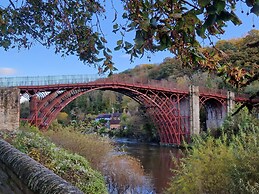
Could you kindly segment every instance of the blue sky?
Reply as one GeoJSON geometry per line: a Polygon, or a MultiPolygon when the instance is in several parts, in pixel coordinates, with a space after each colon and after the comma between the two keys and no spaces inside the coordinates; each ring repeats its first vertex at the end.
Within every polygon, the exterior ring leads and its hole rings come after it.
{"type": "MultiPolygon", "coordinates": [[[[59,54],[55,54],[53,48],[47,49],[39,44],[35,44],[32,48],[28,50],[22,49],[18,51],[17,49],[12,49],[5,51],[0,47],[0,77],[13,76],[34,76],[57,75],[65,75],[88,74],[97,74],[97,69],[84,64],[78,60],[76,56],[69,56],[63,57],[59,54]]],[[[130,61],[130,57],[121,51],[113,51],[113,61],[115,62],[115,66],[120,72],[130,68],[134,68],[136,65],[150,63],[161,63],[165,57],[172,57],[172,54],[165,52],[161,52],[154,54],[150,54],[150,59],[145,56],[141,59],[136,59],[132,64],[130,61]]],[[[253,29],[259,29],[259,18],[252,14],[247,17],[246,13],[248,9],[244,8],[244,12],[242,15],[240,9],[238,12],[243,24],[239,26],[235,26],[231,23],[228,23],[228,27],[225,28],[226,32],[220,39],[228,39],[237,38],[245,36],[247,32],[253,29]],[[255,23],[255,28],[251,27],[255,23]]],[[[121,37],[115,35],[111,32],[112,24],[108,26],[103,27],[109,31],[106,32],[107,38],[111,43],[112,48],[116,45],[116,41],[121,37]]],[[[115,16],[110,15],[111,19],[115,16]]]]}

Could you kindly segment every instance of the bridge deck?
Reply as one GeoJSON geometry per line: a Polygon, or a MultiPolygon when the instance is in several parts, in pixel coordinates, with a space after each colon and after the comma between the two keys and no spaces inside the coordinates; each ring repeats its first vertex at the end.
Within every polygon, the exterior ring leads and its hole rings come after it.
{"type": "MultiPolygon", "coordinates": [[[[0,87],[16,87],[20,88],[22,92],[27,92],[33,90],[44,91],[48,90],[49,91],[63,88],[66,89],[77,87],[82,88],[87,88],[91,86],[110,85],[111,87],[115,87],[121,85],[125,85],[125,87],[136,87],[145,89],[149,88],[149,89],[165,91],[176,93],[185,93],[185,94],[189,92],[189,86],[180,86],[172,82],[165,80],[150,80],[138,78],[131,77],[126,75],[115,75],[110,78],[105,78],[102,76],[95,74],[90,75],[69,75],[47,76],[43,76],[9,77],[0,77],[0,87]]],[[[199,92],[201,96],[213,97],[218,98],[227,98],[227,91],[225,90],[212,89],[204,88],[200,87],[199,92]]],[[[246,101],[250,98],[248,95],[244,95],[236,94],[236,101],[246,101]]]]}

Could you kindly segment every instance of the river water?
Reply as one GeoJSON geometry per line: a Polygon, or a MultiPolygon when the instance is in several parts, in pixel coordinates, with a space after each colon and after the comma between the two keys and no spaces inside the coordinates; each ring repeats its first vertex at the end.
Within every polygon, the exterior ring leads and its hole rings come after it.
{"type": "Polygon", "coordinates": [[[176,148],[170,147],[161,146],[156,144],[151,144],[139,143],[135,141],[131,140],[123,139],[117,139],[116,141],[119,146],[128,154],[140,160],[140,161],[143,166],[148,181],[146,190],[142,193],[147,193],[158,194],[163,193],[163,190],[167,187],[170,180],[173,174],[170,169],[175,168],[172,159],[172,155],[178,159],[182,156],[182,151],[176,148]]]}

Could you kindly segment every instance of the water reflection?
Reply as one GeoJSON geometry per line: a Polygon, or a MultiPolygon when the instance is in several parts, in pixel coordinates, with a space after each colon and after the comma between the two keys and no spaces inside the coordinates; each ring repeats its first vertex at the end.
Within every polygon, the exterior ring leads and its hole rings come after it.
{"type": "Polygon", "coordinates": [[[121,147],[125,151],[130,155],[134,157],[139,159],[142,164],[144,168],[145,173],[148,179],[150,179],[149,184],[153,184],[148,186],[150,188],[145,191],[148,193],[155,193],[160,194],[168,185],[169,181],[173,174],[170,169],[174,169],[174,164],[172,160],[172,155],[179,159],[182,155],[182,151],[178,149],[170,147],[165,147],[157,145],[154,145],[139,143],[135,141],[131,141],[126,139],[117,139],[116,141],[121,147]],[[152,191],[149,189],[153,187],[152,191]]]}

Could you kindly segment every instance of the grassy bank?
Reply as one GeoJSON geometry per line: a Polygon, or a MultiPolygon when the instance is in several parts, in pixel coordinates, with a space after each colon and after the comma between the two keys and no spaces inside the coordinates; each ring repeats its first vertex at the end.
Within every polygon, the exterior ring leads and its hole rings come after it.
{"type": "Polygon", "coordinates": [[[72,127],[63,127],[60,125],[55,125],[55,127],[50,130],[41,133],[37,128],[32,127],[25,124],[20,127],[21,130],[12,132],[2,132],[0,136],[6,140],[17,148],[45,166],[86,193],[106,193],[110,192],[125,193],[123,192],[138,193],[145,185],[144,170],[139,161],[136,159],[125,154],[117,149],[109,138],[102,137],[96,134],[83,134],[77,131],[72,127]]]}
{"type": "Polygon", "coordinates": [[[55,173],[71,183],[76,186],[85,193],[108,193],[103,176],[97,171],[92,168],[87,160],[83,157],[77,154],[69,152],[64,149],[57,146],[45,137],[36,129],[31,128],[30,130],[23,130],[8,132],[1,132],[1,137],[13,145],[19,150],[25,153],[35,160],[39,162],[51,170],[55,173]]]}

